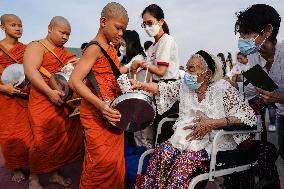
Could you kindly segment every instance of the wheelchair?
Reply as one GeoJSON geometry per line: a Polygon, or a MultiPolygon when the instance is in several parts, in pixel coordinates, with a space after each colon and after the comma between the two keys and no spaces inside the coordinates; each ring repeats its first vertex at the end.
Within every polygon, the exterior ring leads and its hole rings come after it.
{"type": "MultiPolygon", "coordinates": [[[[226,189],[219,180],[218,177],[222,177],[234,173],[242,172],[248,170],[253,169],[253,167],[257,165],[257,155],[247,154],[247,152],[243,152],[240,154],[241,160],[237,160],[235,157],[236,152],[234,150],[222,151],[218,151],[217,143],[221,136],[231,134],[229,135],[236,134],[254,134],[256,140],[260,140],[260,137],[262,125],[261,116],[257,116],[257,124],[252,127],[247,125],[234,125],[226,126],[219,130],[215,136],[212,145],[212,149],[210,157],[210,163],[209,172],[201,174],[193,178],[189,184],[188,189],[194,189],[196,185],[202,181],[206,181],[210,182],[218,189],[226,189]],[[229,160],[233,159],[233,161],[229,160]]],[[[158,138],[161,133],[162,128],[165,123],[170,123],[174,124],[177,119],[176,116],[172,117],[173,116],[169,116],[164,118],[160,121],[158,125],[155,143],[157,147],[158,138]]],[[[142,154],[139,160],[137,175],[141,175],[142,171],[142,167],[144,162],[145,157],[153,153],[154,149],[149,149],[142,154]]],[[[134,189],[139,189],[136,185],[134,189]]]]}

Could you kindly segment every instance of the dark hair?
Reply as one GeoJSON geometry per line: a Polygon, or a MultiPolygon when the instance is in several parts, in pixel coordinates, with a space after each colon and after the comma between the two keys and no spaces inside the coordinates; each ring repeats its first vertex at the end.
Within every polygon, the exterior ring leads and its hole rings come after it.
{"type": "Polygon", "coordinates": [[[87,42],[83,43],[82,42],[81,49],[82,50],[86,49],[84,48],[89,44],[87,42]]]}
{"type": "MultiPolygon", "coordinates": [[[[143,19],[143,15],[147,12],[149,13],[159,21],[162,19],[164,19],[164,13],[162,9],[156,4],[152,4],[148,6],[143,10],[143,11],[141,15],[143,19]]],[[[168,34],[170,34],[169,29],[169,28],[166,22],[164,21],[163,25],[162,26],[163,31],[168,34]]]]}
{"type": "Polygon", "coordinates": [[[273,42],[274,41],[275,41],[279,30],[281,19],[281,18],[277,11],[272,7],[268,5],[264,4],[255,4],[243,11],[236,13],[237,17],[237,20],[235,24],[235,35],[237,32],[246,34],[257,33],[261,33],[264,28],[269,24],[271,24],[273,28],[273,29],[272,33],[268,39],[269,40],[273,42]]]}
{"type": "Polygon", "coordinates": [[[217,57],[220,57],[222,64],[223,77],[224,75],[225,77],[226,69],[226,62],[225,57],[223,53],[219,53],[218,52],[217,57]]]}
{"type": "Polygon", "coordinates": [[[151,41],[146,41],[144,44],[144,49],[147,50],[148,50],[148,48],[154,43],[151,41]]]}
{"type": "Polygon", "coordinates": [[[131,61],[132,58],[139,54],[143,55],[145,58],[146,56],[141,45],[139,35],[135,30],[125,30],[122,37],[125,41],[126,47],[126,55],[121,62],[122,64],[126,64],[131,61]]]}
{"type": "Polygon", "coordinates": [[[223,53],[219,53],[218,52],[217,57],[220,57],[223,64],[224,62],[225,64],[225,57],[223,53]]]}
{"type": "Polygon", "coordinates": [[[246,57],[248,56],[240,52],[238,52],[237,55],[238,57],[240,55],[244,57],[246,57]]]}

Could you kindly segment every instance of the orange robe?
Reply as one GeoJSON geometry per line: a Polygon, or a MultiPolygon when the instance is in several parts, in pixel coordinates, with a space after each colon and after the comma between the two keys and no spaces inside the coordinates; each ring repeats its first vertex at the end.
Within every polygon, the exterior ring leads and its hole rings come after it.
{"type": "MultiPolygon", "coordinates": [[[[34,137],[34,145],[30,153],[30,168],[32,173],[37,174],[52,172],[65,165],[81,158],[84,152],[83,131],[79,117],[69,118],[68,116],[73,111],[65,107],[60,107],[52,103],[47,96],[32,86],[31,88],[28,107],[31,125],[34,137]]],[[[63,67],[60,62],[56,59],[52,53],[46,52],[43,57],[42,66],[48,70],[51,74],[59,71],[63,67]]],[[[53,50],[65,64],[69,59],[74,57],[75,55],[70,53],[63,48],[54,48],[53,50]]],[[[43,76],[46,82],[49,79],[43,76]]]]}
{"type": "MultiPolygon", "coordinates": [[[[124,187],[125,168],[124,153],[124,135],[123,131],[117,129],[107,125],[101,113],[91,104],[87,100],[82,100],[80,108],[80,115],[83,126],[85,129],[86,136],[85,153],[85,157],[83,165],[83,169],[80,182],[80,189],[123,189],[124,187]]],[[[112,71],[109,63],[105,56],[103,56],[96,61],[92,69],[99,85],[102,95],[105,99],[112,100],[120,94],[120,90],[112,71]]],[[[117,66],[119,66],[119,62],[116,51],[112,46],[107,51],[110,56],[114,61],[117,66]]],[[[88,86],[90,87],[94,94],[98,94],[95,91],[88,82],[88,86]]]]}
{"type": "MultiPolygon", "coordinates": [[[[5,160],[5,164],[8,168],[13,169],[23,168],[28,165],[28,159],[29,149],[32,143],[33,138],[28,117],[28,109],[23,107],[16,101],[15,97],[2,93],[0,93],[0,140],[1,150],[3,154],[5,160]]],[[[15,47],[10,50],[10,51],[19,62],[23,62],[23,56],[26,46],[19,42],[15,47]]],[[[4,54],[0,58],[0,63],[3,68],[5,68],[11,64],[15,63],[10,57],[4,54]]]]}

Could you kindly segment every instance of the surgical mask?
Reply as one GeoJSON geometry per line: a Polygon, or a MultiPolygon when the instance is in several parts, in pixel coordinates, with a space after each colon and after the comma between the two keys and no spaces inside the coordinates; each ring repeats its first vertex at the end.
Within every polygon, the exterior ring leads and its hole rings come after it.
{"type": "Polygon", "coordinates": [[[190,88],[188,89],[194,90],[198,89],[201,85],[204,82],[199,83],[198,80],[198,76],[201,75],[207,71],[206,69],[205,71],[198,75],[194,75],[187,72],[186,72],[184,76],[184,80],[185,84],[190,88]]]}
{"type": "Polygon", "coordinates": [[[241,37],[238,41],[238,47],[241,52],[242,53],[246,55],[254,54],[255,53],[259,51],[264,42],[265,42],[266,38],[263,41],[260,45],[256,45],[256,42],[255,41],[258,36],[259,38],[259,34],[256,38],[252,39],[241,39],[241,37]]]}
{"type": "Polygon", "coordinates": [[[119,50],[122,56],[126,56],[126,47],[121,45],[119,48],[119,50]]]}
{"type": "Polygon", "coordinates": [[[160,30],[160,25],[158,24],[154,24],[151,26],[146,25],[145,29],[146,33],[150,36],[148,37],[155,37],[157,34],[158,36],[158,34],[160,30]]]}

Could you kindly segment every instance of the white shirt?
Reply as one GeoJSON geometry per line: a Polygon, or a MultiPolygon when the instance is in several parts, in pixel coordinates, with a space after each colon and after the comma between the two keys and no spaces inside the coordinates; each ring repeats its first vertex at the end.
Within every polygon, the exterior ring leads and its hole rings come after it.
{"type": "Polygon", "coordinates": [[[233,67],[231,71],[228,73],[226,75],[231,78],[232,77],[237,74],[241,74],[243,71],[247,71],[250,67],[249,63],[245,64],[244,64],[237,62],[233,67]]]}
{"type": "MultiPolygon", "coordinates": [[[[268,73],[265,67],[266,63],[266,60],[259,54],[261,53],[256,53],[248,56],[249,63],[251,67],[252,67],[257,64],[259,64],[268,74],[271,79],[278,85],[279,89],[278,89],[275,91],[283,94],[284,92],[284,41],[277,43],[275,49],[274,61],[271,68],[269,72],[268,73]]],[[[282,104],[276,103],[277,108],[278,106],[277,113],[283,115],[284,115],[284,104],[282,104]]],[[[251,87],[253,87],[252,84],[251,87]]]]}
{"type": "Polygon", "coordinates": [[[149,47],[148,51],[148,55],[149,57],[147,61],[147,62],[152,64],[156,66],[159,65],[163,65],[168,66],[168,69],[166,73],[163,77],[159,77],[155,75],[153,75],[153,79],[155,80],[166,79],[178,79],[179,77],[179,63],[178,50],[177,45],[175,39],[171,36],[165,33],[162,36],[159,40],[149,47]]]}
{"type": "MultiPolygon", "coordinates": [[[[192,120],[197,116],[203,116],[216,119],[232,116],[236,117],[241,120],[241,122],[251,126],[256,124],[257,119],[252,108],[248,105],[247,101],[243,101],[237,89],[235,88],[226,81],[222,79],[213,83],[209,86],[205,94],[205,98],[200,102],[198,101],[197,94],[192,90],[187,87],[183,80],[178,80],[174,82],[165,83],[163,82],[158,82],[160,94],[156,97],[158,113],[162,114],[168,110],[176,101],[180,101],[179,108],[179,117],[174,126],[175,131],[169,140],[173,146],[181,151],[186,150],[190,150],[197,151],[205,148],[207,152],[211,152],[212,142],[214,137],[219,130],[213,130],[200,140],[187,141],[185,137],[193,131],[191,129],[183,130],[184,127],[192,123],[192,120]]],[[[234,149],[236,145],[247,139],[250,135],[224,135],[218,142],[218,146],[220,150],[234,149]]]]}
{"type": "MultiPolygon", "coordinates": [[[[137,81],[144,82],[145,80],[146,74],[146,70],[138,69],[136,75],[136,79],[137,81]]],[[[142,56],[144,55],[139,54],[137,55],[131,59],[131,61],[124,66],[126,67],[130,70],[131,65],[133,62],[133,61],[137,60],[142,61],[146,61],[146,57],[142,56]]],[[[128,77],[133,79],[131,74],[130,73],[129,71],[128,77]]],[[[150,74],[149,72],[148,74],[150,74]]]]}

